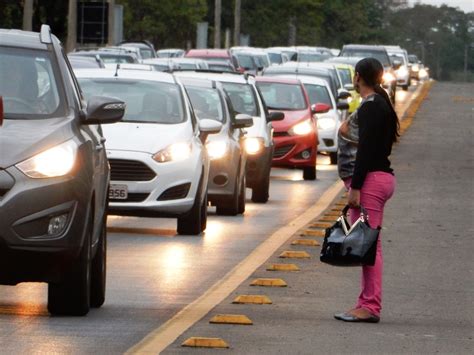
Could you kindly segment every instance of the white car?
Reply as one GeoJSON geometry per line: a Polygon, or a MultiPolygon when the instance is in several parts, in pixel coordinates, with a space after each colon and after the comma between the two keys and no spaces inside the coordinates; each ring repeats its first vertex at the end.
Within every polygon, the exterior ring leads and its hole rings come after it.
{"type": "Polygon", "coordinates": [[[410,70],[407,51],[399,46],[385,46],[388,53],[393,64],[397,61],[400,63],[397,63],[398,68],[395,69],[395,74],[397,82],[397,86],[401,86],[403,90],[408,90],[408,88],[411,84],[411,79],[410,70]]]}
{"type": "Polygon", "coordinates": [[[100,70],[79,70],[75,72],[85,96],[106,95],[119,98],[125,102],[127,106],[123,121],[102,128],[106,143],[107,154],[111,168],[110,203],[109,209],[114,214],[163,217],[178,217],[177,228],[179,234],[199,235],[206,227],[207,217],[207,187],[209,171],[209,160],[207,152],[203,144],[208,134],[220,132],[222,124],[212,120],[202,120],[198,122],[193,112],[191,104],[183,86],[170,74],[157,72],[133,70],[100,70]]]}
{"type": "Polygon", "coordinates": [[[253,119],[253,126],[245,129],[246,137],[243,143],[247,154],[247,160],[246,179],[247,187],[252,189],[252,201],[259,203],[267,203],[269,196],[270,174],[274,148],[273,139],[273,130],[271,122],[284,119],[284,115],[280,112],[269,113],[261,96],[255,84],[255,78],[251,76],[242,74],[224,74],[208,72],[187,72],[186,77],[204,78],[220,82],[231,100],[234,109],[237,113],[250,115],[253,119]]]}
{"type": "Polygon", "coordinates": [[[331,164],[337,164],[338,137],[338,131],[344,117],[344,109],[349,105],[345,102],[340,102],[337,104],[332,92],[329,84],[325,79],[312,76],[293,74],[295,75],[282,75],[282,77],[300,80],[307,92],[311,105],[313,113],[317,115],[318,139],[319,139],[318,152],[329,154],[331,164]]]}

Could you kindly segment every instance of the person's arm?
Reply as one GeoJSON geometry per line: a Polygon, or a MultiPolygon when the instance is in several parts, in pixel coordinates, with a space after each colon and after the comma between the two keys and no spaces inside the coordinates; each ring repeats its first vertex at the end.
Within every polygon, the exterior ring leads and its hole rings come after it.
{"type": "Polygon", "coordinates": [[[363,104],[358,113],[359,133],[359,141],[353,177],[352,178],[351,188],[358,190],[362,188],[365,179],[368,172],[371,160],[373,159],[376,148],[376,125],[378,117],[378,112],[376,103],[370,101],[363,104]]]}

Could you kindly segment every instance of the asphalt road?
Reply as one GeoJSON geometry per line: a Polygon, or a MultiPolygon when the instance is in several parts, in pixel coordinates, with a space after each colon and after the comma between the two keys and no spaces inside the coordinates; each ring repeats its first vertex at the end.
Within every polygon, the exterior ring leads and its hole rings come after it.
{"type": "MultiPolygon", "coordinates": [[[[327,189],[338,180],[335,166],[330,166],[328,157],[320,156],[318,160],[318,178],[315,182],[303,181],[301,171],[281,169],[274,169],[272,173],[270,199],[266,205],[252,204],[249,199],[244,217],[226,217],[216,216],[211,208],[206,232],[202,237],[176,236],[175,220],[110,216],[108,225],[117,228],[155,228],[153,233],[142,234],[132,233],[108,233],[108,265],[107,296],[105,305],[82,318],[64,317],[50,317],[46,310],[46,284],[21,284],[13,287],[0,285],[0,353],[122,353],[137,343],[202,294],[247,256],[273,233],[290,223],[312,206],[327,189]]],[[[414,88],[407,92],[398,92],[398,109],[401,113],[409,101],[414,88]]]]}

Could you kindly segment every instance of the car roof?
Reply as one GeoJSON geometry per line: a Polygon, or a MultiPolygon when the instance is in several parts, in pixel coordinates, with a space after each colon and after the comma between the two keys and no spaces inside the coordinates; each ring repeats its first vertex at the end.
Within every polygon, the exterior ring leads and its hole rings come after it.
{"type": "MultiPolygon", "coordinates": [[[[267,77],[265,78],[280,78],[293,79],[302,83],[309,83],[324,86],[328,88],[329,91],[330,89],[329,84],[327,80],[323,78],[314,76],[295,74],[297,73],[293,74],[284,74],[275,76],[267,77]]],[[[261,80],[256,80],[259,81],[261,80]]]]}
{"type": "Polygon", "coordinates": [[[202,70],[204,71],[185,71],[187,77],[206,78],[217,81],[221,82],[236,83],[246,84],[247,82],[251,82],[255,80],[252,76],[248,76],[248,79],[246,79],[244,74],[235,73],[220,73],[218,72],[214,73],[211,71],[202,70]]]}
{"type": "Polygon", "coordinates": [[[207,78],[199,78],[191,76],[186,76],[187,72],[179,72],[174,75],[180,80],[180,81],[183,85],[188,86],[194,86],[212,89],[222,88],[221,84],[218,82],[214,80],[207,78]]]}
{"type": "MultiPolygon", "coordinates": [[[[0,29],[0,46],[8,46],[22,48],[26,48],[44,50],[48,50],[48,46],[40,41],[40,34],[36,32],[25,31],[8,29],[0,29]]],[[[52,35],[55,41],[59,42],[56,37],[52,35]]]]}
{"type": "Polygon", "coordinates": [[[283,84],[301,84],[300,80],[292,78],[286,77],[275,76],[265,77],[260,76],[256,78],[257,83],[262,82],[282,83],[283,84]]]}
{"type": "Polygon", "coordinates": [[[228,50],[224,49],[192,49],[187,52],[185,56],[188,57],[188,56],[193,57],[199,57],[203,56],[204,57],[208,56],[215,57],[229,58],[230,57],[230,53],[228,50]]]}
{"type": "Polygon", "coordinates": [[[168,73],[153,71],[135,70],[119,69],[118,71],[114,69],[79,69],[74,71],[75,75],[79,78],[104,78],[127,79],[135,79],[152,81],[156,81],[168,83],[176,83],[174,76],[168,73]]]}
{"type": "Polygon", "coordinates": [[[380,45],[370,45],[352,44],[348,44],[343,46],[343,51],[346,49],[361,49],[365,50],[382,51],[386,52],[386,48],[384,46],[380,45]]]}

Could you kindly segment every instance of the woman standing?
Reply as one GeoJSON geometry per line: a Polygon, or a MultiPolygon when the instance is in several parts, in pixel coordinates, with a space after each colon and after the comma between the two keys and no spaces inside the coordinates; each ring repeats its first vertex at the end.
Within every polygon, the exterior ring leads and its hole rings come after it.
{"type": "MultiPolygon", "coordinates": [[[[388,158],[391,154],[392,146],[399,136],[399,121],[388,96],[381,86],[384,69],[380,62],[373,58],[365,58],[357,63],[353,80],[355,89],[363,99],[359,107],[341,126],[339,133],[339,142],[338,165],[339,174],[349,192],[348,203],[351,207],[350,218],[352,223],[357,220],[360,214],[358,208],[361,204],[368,212],[370,226],[374,228],[382,225],[384,205],[393,194],[395,185],[395,178],[388,158]]],[[[362,273],[361,290],[356,307],[346,312],[334,315],[336,319],[348,322],[379,322],[382,305],[382,282],[383,262],[381,241],[379,236],[377,247],[375,266],[363,266],[362,273]]]]}

